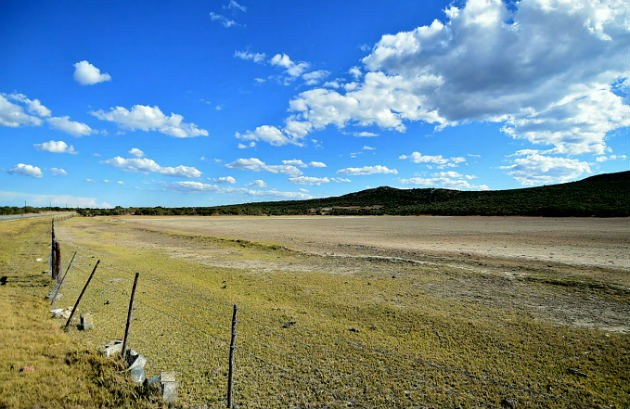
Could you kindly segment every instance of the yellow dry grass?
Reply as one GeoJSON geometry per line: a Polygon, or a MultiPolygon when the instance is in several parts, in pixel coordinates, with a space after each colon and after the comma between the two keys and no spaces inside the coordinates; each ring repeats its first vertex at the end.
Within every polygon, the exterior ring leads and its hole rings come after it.
{"type": "Polygon", "coordinates": [[[123,367],[118,361],[101,357],[94,348],[89,348],[62,332],[61,322],[50,318],[50,306],[45,297],[50,288],[50,276],[41,273],[47,268],[45,261],[47,256],[50,219],[29,219],[0,223],[0,275],[7,280],[0,288],[0,335],[0,408],[44,408],[161,407],[162,405],[139,399],[139,390],[130,382],[122,371],[123,367]],[[38,262],[37,257],[45,260],[38,262]]]}

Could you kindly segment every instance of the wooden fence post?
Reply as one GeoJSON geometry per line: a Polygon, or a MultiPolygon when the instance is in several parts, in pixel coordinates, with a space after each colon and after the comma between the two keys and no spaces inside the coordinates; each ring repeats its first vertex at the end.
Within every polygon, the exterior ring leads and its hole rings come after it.
{"type": "Polygon", "coordinates": [[[236,303],[233,307],[232,326],[231,339],[230,343],[229,358],[228,386],[227,399],[227,408],[232,409],[233,407],[233,399],[232,395],[233,389],[233,380],[234,358],[234,354],[236,335],[237,311],[237,307],[236,303]]]}
{"type": "Polygon", "coordinates": [[[137,282],[139,277],[139,273],[136,273],[135,276],[130,299],[129,307],[126,324],[124,337],[121,354],[124,360],[125,358],[125,353],[127,345],[128,340],[129,330],[132,318],[133,305],[135,296],[137,282]]]}
{"type": "Polygon", "coordinates": [[[60,267],[61,265],[61,252],[60,245],[58,241],[54,241],[54,251],[55,255],[52,272],[52,279],[56,281],[58,280],[60,267]]]}
{"type": "Polygon", "coordinates": [[[89,277],[80,294],[66,323],[63,331],[67,331],[72,318],[74,314],[75,313],[79,303],[91,280],[94,275],[97,268],[100,262],[98,259],[89,277]]]}
{"type": "Polygon", "coordinates": [[[55,244],[56,240],[55,237],[54,222],[54,218],[53,216],[51,223],[51,248],[50,257],[51,275],[51,277],[55,268],[54,264],[56,260],[55,249],[55,244]]]}

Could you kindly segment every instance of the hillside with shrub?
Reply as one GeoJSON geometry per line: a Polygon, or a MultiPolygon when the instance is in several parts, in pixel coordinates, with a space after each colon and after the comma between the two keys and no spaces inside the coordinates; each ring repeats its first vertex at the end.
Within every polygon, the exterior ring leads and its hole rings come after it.
{"type": "Polygon", "coordinates": [[[125,214],[148,215],[310,215],[320,214],[341,215],[476,215],[493,216],[620,217],[630,216],[630,171],[615,173],[593,176],[580,181],[539,187],[490,191],[463,191],[433,188],[417,189],[399,189],[385,186],[361,191],[341,196],[306,200],[261,202],[209,207],[187,207],[175,208],[149,207],[102,209],[78,209],[81,215],[121,215],[125,214]]]}

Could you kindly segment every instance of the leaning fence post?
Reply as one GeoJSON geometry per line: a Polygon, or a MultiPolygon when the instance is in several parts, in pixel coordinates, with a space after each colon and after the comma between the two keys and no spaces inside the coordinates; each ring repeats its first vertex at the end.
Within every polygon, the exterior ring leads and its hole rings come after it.
{"type": "Polygon", "coordinates": [[[67,275],[72,265],[74,259],[77,253],[76,251],[75,251],[71,259],[63,276],[58,282],[56,287],[52,293],[51,298],[52,300],[51,303],[53,307],[55,304],[55,299],[59,290],[60,290],[67,275]]]}
{"type": "Polygon", "coordinates": [[[130,326],[132,317],[133,305],[134,301],[137,282],[139,277],[139,273],[136,273],[132,289],[130,300],[129,307],[126,324],[124,338],[122,347],[122,351],[121,351],[123,359],[125,358],[125,352],[126,350],[130,326]]]}
{"type": "Polygon", "coordinates": [[[232,400],[233,383],[234,354],[236,335],[237,311],[237,307],[236,303],[233,307],[232,326],[231,339],[230,343],[229,358],[228,386],[227,399],[227,407],[231,409],[233,408],[233,398],[232,400]]]}
{"type": "Polygon", "coordinates": [[[91,280],[94,275],[97,268],[100,262],[98,259],[93,269],[78,298],[66,323],[63,331],[67,331],[72,318],[82,297],[88,286],[91,280]]]}

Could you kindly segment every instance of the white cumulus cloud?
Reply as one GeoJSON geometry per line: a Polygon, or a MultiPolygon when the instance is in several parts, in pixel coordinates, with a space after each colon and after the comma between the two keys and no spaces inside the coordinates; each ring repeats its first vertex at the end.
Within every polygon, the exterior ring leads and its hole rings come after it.
{"type": "Polygon", "coordinates": [[[302,174],[302,171],[292,165],[269,165],[257,158],[240,158],[233,162],[226,164],[226,167],[232,169],[257,171],[255,172],[267,171],[272,173],[276,173],[286,174],[292,176],[297,176],[302,174]]]}
{"type": "MultiPolygon", "coordinates": [[[[333,125],[339,128],[350,126],[372,126],[404,132],[407,122],[422,121],[440,128],[477,121],[498,123],[507,135],[551,148],[558,154],[603,154],[606,148],[606,133],[630,125],[630,107],[616,91],[628,76],[630,55],[627,40],[630,35],[630,4],[625,0],[522,0],[510,5],[500,0],[469,0],[447,7],[444,18],[408,31],[383,35],[363,60],[362,77],[355,71],[356,82],[345,84],[345,89],[314,88],[300,93],[289,102],[290,113],[280,131],[299,139],[314,131],[333,125]]],[[[290,59],[278,54],[275,58],[278,65],[291,66],[290,59]]]]}
{"type": "Polygon", "coordinates": [[[513,164],[501,167],[501,169],[507,170],[509,174],[523,185],[528,186],[543,184],[551,184],[568,182],[591,172],[589,163],[572,158],[568,158],[556,156],[548,156],[537,153],[529,153],[513,160],[513,164]]]}
{"type": "Polygon", "coordinates": [[[455,167],[462,163],[467,161],[464,157],[454,157],[446,158],[441,155],[424,155],[419,152],[414,152],[408,156],[404,154],[399,156],[399,159],[404,160],[408,159],[417,164],[422,163],[426,164],[435,165],[439,169],[449,167],[455,167]]]}
{"type": "Polygon", "coordinates": [[[28,176],[36,178],[40,178],[44,175],[39,167],[28,164],[19,163],[7,171],[9,174],[20,175],[28,176]]]}
{"type": "Polygon", "coordinates": [[[200,177],[202,173],[197,169],[193,167],[180,165],[175,167],[164,167],[160,165],[153,160],[148,158],[125,158],[118,156],[103,162],[105,163],[129,172],[151,173],[155,173],[168,176],[191,178],[200,177]]]}
{"type": "Polygon", "coordinates": [[[138,148],[133,147],[135,148],[130,149],[128,153],[134,156],[139,158],[144,156],[144,152],[138,148]]]}
{"type": "Polygon", "coordinates": [[[243,140],[258,141],[263,141],[268,143],[273,146],[282,146],[288,144],[296,144],[295,140],[289,137],[277,128],[273,126],[263,125],[258,127],[253,131],[247,131],[242,134],[238,132],[235,133],[236,138],[243,140]]]}
{"type": "Polygon", "coordinates": [[[313,161],[309,162],[309,164],[311,167],[318,168],[324,168],[328,166],[324,163],[319,161],[313,161]]]}
{"type": "Polygon", "coordinates": [[[0,94],[0,125],[2,126],[15,128],[22,126],[37,126],[41,125],[42,121],[39,117],[27,114],[22,106],[11,102],[9,100],[4,94],[0,94]]]}
{"type": "Polygon", "coordinates": [[[260,179],[257,179],[247,184],[247,186],[255,187],[259,188],[263,188],[267,187],[267,185],[265,181],[260,179]]]}
{"type": "Polygon", "coordinates": [[[213,178],[214,183],[227,184],[236,184],[237,182],[235,178],[231,176],[228,176],[224,177],[213,178]]]}
{"type": "Polygon", "coordinates": [[[83,123],[76,121],[69,120],[69,116],[64,116],[62,117],[52,117],[47,119],[47,121],[52,128],[56,129],[74,136],[83,136],[92,134],[94,131],[87,125],[83,123]]]}
{"type": "Polygon", "coordinates": [[[298,176],[296,177],[292,177],[288,178],[289,181],[295,184],[302,185],[318,186],[322,184],[323,183],[329,183],[330,179],[326,177],[321,178],[317,177],[302,176],[298,176]]]}
{"type": "Polygon", "coordinates": [[[310,64],[306,62],[302,62],[296,63],[290,59],[289,55],[282,53],[284,54],[277,54],[272,57],[269,62],[272,65],[281,67],[285,69],[287,74],[292,77],[298,77],[301,75],[309,68],[310,64]]]}
{"type": "Polygon", "coordinates": [[[130,110],[119,106],[112,108],[108,111],[98,110],[90,113],[99,119],[112,122],[123,129],[133,131],[137,130],[148,131],[156,131],[166,135],[182,138],[208,135],[208,131],[197,127],[194,123],[187,123],[183,122],[183,116],[178,114],[172,113],[168,116],[164,114],[158,106],[134,105],[130,110]]]}
{"type": "Polygon", "coordinates": [[[61,168],[54,168],[54,167],[50,169],[53,176],[64,176],[68,175],[67,171],[65,169],[61,168]]]}
{"type": "Polygon", "coordinates": [[[337,171],[338,174],[353,175],[361,175],[384,174],[398,174],[398,171],[395,169],[390,169],[385,166],[381,165],[376,165],[374,166],[366,166],[359,168],[353,168],[353,167],[342,169],[337,171]]]}
{"type": "Polygon", "coordinates": [[[441,172],[433,173],[431,177],[426,178],[420,177],[416,177],[405,179],[401,179],[401,182],[405,184],[410,184],[423,187],[436,187],[449,189],[466,190],[489,190],[488,186],[484,184],[478,185],[469,182],[477,177],[473,175],[464,175],[454,171],[441,172]]]}
{"type": "Polygon", "coordinates": [[[56,141],[53,140],[39,144],[34,144],[35,148],[40,151],[45,151],[53,153],[64,153],[75,154],[77,153],[72,145],[69,145],[63,141],[56,141]]]}
{"type": "Polygon", "coordinates": [[[74,74],[74,79],[82,85],[93,85],[101,82],[110,81],[112,77],[106,73],[101,73],[100,69],[96,67],[87,61],[83,60],[74,64],[75,69],[74,74]]]}

